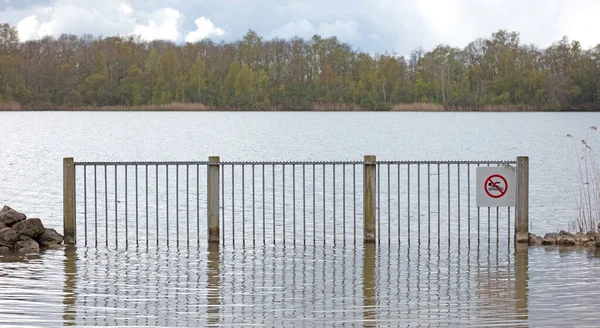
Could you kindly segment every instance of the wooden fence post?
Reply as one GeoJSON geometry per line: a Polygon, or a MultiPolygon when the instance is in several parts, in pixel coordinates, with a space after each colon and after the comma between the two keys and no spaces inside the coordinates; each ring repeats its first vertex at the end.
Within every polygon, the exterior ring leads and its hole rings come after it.
{"type": "Polygon", "coordinates": [[[516,243],[528,243],[529,235],[529,222],[528,218],[529,210],[529,157],[517,157],[517,203],[516,208],[515,231],[515,239],[516,243]]]}
{"type": "Polygon", "coordinates": [[[376,160],[376,156],[372,155],[364,155],[363,174],[363,183],[364,199],[363,203],[364,233],[364,243],[376,243],[376,167],[377,169],[376,160]]]}
{"type": "Polygon", "coordinates": [[[76,245],[75,205],[75,171],[74,158],[64,158],[63,161],[63,231],[65,244],[70,245],[76,245]]]}
{"type": "Polygon", "coordinates": [[[216,156],[209,157],[208,176],[208,240],[209,244],[220,243],[220,229],[219,225],[220,207],[219,191],[220,189],[220,164],[219,166],[220,157],[216,156]]]}

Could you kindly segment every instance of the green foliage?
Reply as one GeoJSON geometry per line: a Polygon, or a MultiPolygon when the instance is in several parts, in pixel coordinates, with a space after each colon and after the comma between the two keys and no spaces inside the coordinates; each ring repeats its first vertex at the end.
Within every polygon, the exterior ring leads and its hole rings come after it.
{"type": "Polygon", "coordinates": [[[211,41],[204,41],[193,44],[178,45],[163,41],[144,42],[132,37],[93,38],[70,35],[20,43],[14,27],[3,23],[0,27],[0,96],[3,101],[15,101],[32,108],[43,106],[135,106],[184,102],[201,103],[220,108],[270,109],[307,109],[319,104],[357,106],[367,110],[388,110],[395,104],[418,102],[438,104],[446,108],[470,108],[474,110],[503,107],[537,110],[600,110],[600,45],[590,49],[582,49],[581,44],[565,37],[545,49],[520,44],[519,33],[500,30],[488,38],[475,40],[462,49],[442,44],[428,52],[418,49],[408,57],[391,54],[370,54],[359,51],[333,37],[323,38],[317,35],[308,40],[299,38],[264,40],[251,29],[238,42],[217,44],[211,41]]]}

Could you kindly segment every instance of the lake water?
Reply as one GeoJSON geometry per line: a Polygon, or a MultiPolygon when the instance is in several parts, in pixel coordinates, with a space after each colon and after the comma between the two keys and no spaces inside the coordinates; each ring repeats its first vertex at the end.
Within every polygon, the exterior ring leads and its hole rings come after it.
{"type": "MultiPolygon", "coordinates": [[[[372,247],[335,245],[235,247],[228,245],[212,250],[205,246],[113,249],[102,247],[82,247],[17,257],[0,256],[0,324],[28,326],[86,325],[127,326],[285,325],[290,326],[470,326],[596,326],[592,306],[600,299],[594,291],[600,287],[598,254],[588,250],[565,251],[554,248],[516,249],[502,241],[489,243],[438,244],[394,243],[372,247]]],[[[46,225],[62,231],[62,157],[74,157],[76,161],[173,160],[205,160],[211,155],[220,155],[222,160],[266,161],[271,160],[361,160],[366,154],[375,154],[379,160],[512,160],[521,155],[530,157],[530,219],[533,232],[540,234],[566,229],[577,213],[576,149],[589,132],[590,146],[599,145],[597,133],[588,128],[600,122],[599,113],[122,113],[72,113],[28,112],[24,113],[0,113],[0,204],[7,204],[34,217],[41,217],[46,225]]]]}

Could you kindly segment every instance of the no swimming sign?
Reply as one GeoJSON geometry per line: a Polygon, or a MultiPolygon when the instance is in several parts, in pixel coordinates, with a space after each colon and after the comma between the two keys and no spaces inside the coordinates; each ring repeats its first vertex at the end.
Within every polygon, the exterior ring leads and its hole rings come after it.
{"type": "Polygon", "coordinates": [[[507,167],[478,167],[476,173],[476,205],[479,207],[512,207],[516,205],[516,171],[514,167],[509,166],[507,167]]]}

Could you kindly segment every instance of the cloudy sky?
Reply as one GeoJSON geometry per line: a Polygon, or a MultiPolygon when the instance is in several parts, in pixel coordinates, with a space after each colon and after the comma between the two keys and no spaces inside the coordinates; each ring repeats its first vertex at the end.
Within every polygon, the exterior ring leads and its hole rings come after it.
{"type": "Polygon", "coordinates": [[[387,51],[406,54],[420,46],[427,50],[441,43],[462,47],[475,38],[488,36],[496,30],[506,29],[520,32],[522,41],[544,47],[566,35],[581,42],[586,49],[600,43],[600,1],[596,0],[160,0],[0,0],[0,21],[17,26],[21,40],[37,39],[48,35],[57,36],[63,33],[90,34],[107,36],[137,34],[146,40],[165,39],[177,42],[193,42],[207,38],[229,41],[241,38],[248,29],[253,29],[266,38],[298,36],[308,38],[315,34],[335,36],[361,50],[374,53],[387,51]]]}

